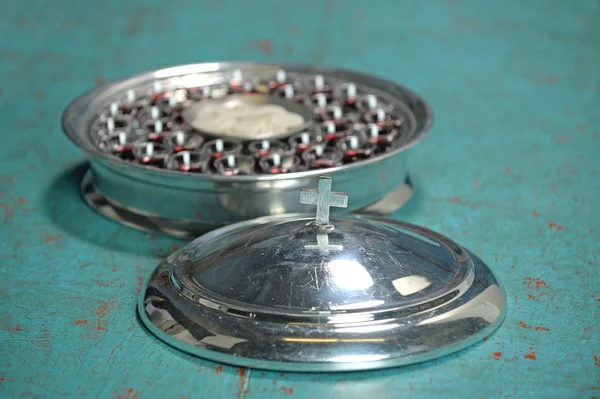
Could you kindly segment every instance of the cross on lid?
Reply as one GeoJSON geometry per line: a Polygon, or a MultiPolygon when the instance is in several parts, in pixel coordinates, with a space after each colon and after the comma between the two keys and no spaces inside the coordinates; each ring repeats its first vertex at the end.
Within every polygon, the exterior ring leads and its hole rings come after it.
{"type": "Polygon", "coordinates": [[[331,191],[332,179],[330,176],[323,175],[319,177],[318,188],[317,190],[311,189],[301,189],[300,197],[300,201],[302,204],[315,205],[317,206],[316,219],[316,226],[330,226],[329,217],[329,208],[333,206],[336,207],[346,208],[348,203],[348,195],[345,193],[331,191]]]}

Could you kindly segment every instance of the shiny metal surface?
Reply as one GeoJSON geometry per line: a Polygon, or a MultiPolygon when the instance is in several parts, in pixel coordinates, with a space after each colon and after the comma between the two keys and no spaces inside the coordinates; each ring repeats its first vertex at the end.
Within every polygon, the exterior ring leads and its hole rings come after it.
{"type": "Polygon", "coordinates": [[[281,68],[304,73],[321,74],[367,86],[382,98],[386,98],[405,114],[403,140],[398,148],[374,158],[351,164],[326,169],[327,173],[335,178],[337,187],[353,197],[344,212],[354,212],[373,205],[405,183],[409,179],[406,151],[422,139],[431,125],[432,112],[423,99],[409,90],[392,82],[355,72],[331,68],[297,65],[263,65],[248,63],[209,63],[187,65],[145,73],[104,86],[85,94],[69,105],[62,118],[63,129],[71,140],[91,156],[92,186],[85,189],[100,201],[86,199],[98,212],[128,225],[161,231],[173,231],[177,235],[195,236],[199,233],[232,223],[267,215],[308,212],[311,208],[297,201],[298,189],[315,185],[316,177],[323,171],[317,170],[269,175],[241,175],[231,176],[195,174],[149,167],[140,164],[123,162],[99,150],[87,133],[97,110],[108,105],[114,96],[133,88],[149,86],[157,79],[166,79],[166,84],[188,85],[220,81],[223,71],[238,69],[255,73],[273,73],[281,68]],[[120,211],[118,216],[97,204],[107,204],[120,211]]]}
{"type": "Polygon", "coordinates": [[[498,327],[503,319],[506,306],[504,293],[490,269],[475,256],[444,236],[418,226],[387,219],[368,216],[331,217],[332,228],[325,235],[314,222],[314,216],[294,214],[260,218],[231,225],[206,234],[170,256],[159,265],[142,290],[138,310],[145,325],[156,335],[167,343],[186,352],[213,360],[242,366],[280,370],[313,371],[339,371],[373,369],[409,364],[445,355],[473,344],[498,327]]]}
{"type": "MultiPolygon", "coordinates": [[[[109,199],[96,189],[94,183],[96,179],[93,171],[89,170],[83,179],[81,185],[81,194],[88,205],[105,217],[132,228],[145,231],[154,231],[173,236],[190,240],[208,232],[224,226],[223,222],[210,222],[199,218],[191,219],[161,217],[148,213],[142,212],[109,199]]],[[[412,196],[414,189],[412,179],[408,178],[392,191],[375,203],[355,211],[361,213],[378,216],[391,214],[403,206],[412,196]]]]}
{"type": "Polygon", "coordinates": [[[229,136],[205,130],[196,123],[196,115],[208,104],[219,104],[228,107],[234,107],[242,105],[250,105],[255,106],[268,104],[280,106],[290,112],[298,114],[304,119],[304,123],[292,129],[282,132],[274,132],[268,135],[262,135],[259,137],[246,137],[250,140],[257,139],[273,139],[285,137],[302,131],[308,128],[312,123],[312,110],[304,105],[273,96],[257,94],[251,95],[229,95],[218,99],[206,100],[189,107],[183,113],[184,120],[191,126],[205,135],[217,137],[229,137],[229,136]]]}

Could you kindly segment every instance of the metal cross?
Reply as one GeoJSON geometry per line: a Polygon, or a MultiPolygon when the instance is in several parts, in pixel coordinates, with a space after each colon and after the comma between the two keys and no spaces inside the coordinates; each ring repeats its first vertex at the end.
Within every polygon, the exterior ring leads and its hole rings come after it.
{"type": "Polygon", "coordinates": [[[310,189],[302,189],[300,195],[300,201],[302,204],[315,205],[317,206],[316,219],[316,226],[326,226],[330,225],[329,220],[329,208],[332,206],[337,207],[346,208],[348,203],[348,195],[345,193],[331,191],[332,179],[330,176],[319,176],[318,190],[310,189]]]}

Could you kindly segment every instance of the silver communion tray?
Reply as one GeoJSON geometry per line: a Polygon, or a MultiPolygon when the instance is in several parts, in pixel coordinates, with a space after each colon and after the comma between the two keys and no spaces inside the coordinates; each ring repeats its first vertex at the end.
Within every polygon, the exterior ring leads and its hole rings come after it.
{"type": "Polygon", "coordinates": [[[102,86],[79,97],[68,106],[62,117],[63,130],[70,139],[90,156],[90,169],[81,185],[84,198],[95,210],[107,217],[132,227],[191,238],[231,223],[270,215],[307,212],[309,208],[296,200],[298,190],[311,184],[320,173],[334,176],[338,188],[350,194],[354,199],[344,212],[369,212],[373,214],[387,214],[399,208],[410,196],[412,189],[405,152],[423,137],[431,125],[432,115],[429,106],[415,93],[394,83],[361,73],[332,68],[300,65],[272,65],[227,62],[184,65],[140,74],[102,86]],[[303,123],[280,131],[269,131],[263,135],[232,137],[225,133],[203,129],[198,123],[200,112],[207,103],[228,106],[235,103],[279,106],[299,116],[303,123]]]}
{"type": "Polygon", "coordinates": [[[247,367],[295,371],[344,371],[373,369],[404,365],[439,357],[467,347],[481,340],[499,326],[504,317],[506,307],[504,291],[491,271],[480,259],[448,238],[422,227],[374,216],[345,215],[329,218],[329,206],[344,207],[353,201],[344,194],[331,191],[331,178],[322,176],[317,190],[303,190],[300,196],[302,204],[317,205],[317,217],[306,214],[273,215],[229,225],[202,236],[170,256],[160,264],[143,287],[138,306],[142,321],[152,333],[170,345],[194,355],[220,362],[247,367]]]}

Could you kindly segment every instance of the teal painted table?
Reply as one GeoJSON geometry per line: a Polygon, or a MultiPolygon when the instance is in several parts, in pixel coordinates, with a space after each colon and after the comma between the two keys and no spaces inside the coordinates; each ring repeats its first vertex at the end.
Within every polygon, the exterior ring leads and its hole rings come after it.
{"type": "Polygon", "coordinates": [[[0,398],[57,397],[108,398],[370,398],[583,398],[600,397],[600,283],[598,254],[600,250],[600,160],[600,3],[596,1],[490,1],[486,0],[410,1],[170,1],[4,1],[0,16],[0,152],[0,398]],[[135,306],[140,286],[161,258],[185,243],[167,237],[137,232],[106,220],[85,207],[77,188],[85,168],[85,157],[63,137],[58,121],[60,112],[73,97],[97,84],[132,73],[171,64],[224,59],[301,62],[338,65],[380,75],[408,85],[430,101],[436,114],[435,128],[411,153],[419,193],[395,216],[440,231],[474,251],[491,265],[508,291],[509,313],[502,327],[485,341],[452,356],[414,366],[364,373],[328,374],[287,374],[242,369],[208,362],[179,353],[150,336],[135,316],[135,306]]]}

